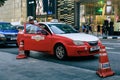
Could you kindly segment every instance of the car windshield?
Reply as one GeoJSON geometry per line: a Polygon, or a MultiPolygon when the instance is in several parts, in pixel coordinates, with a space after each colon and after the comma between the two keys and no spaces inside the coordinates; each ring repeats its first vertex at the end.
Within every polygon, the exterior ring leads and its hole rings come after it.
{"type": "Polygon", "coordinates": [[[9,23],[0,23],[0,30],[11,30],[15,29],[14,26],[13,26],[9,23]]]}
{"type": "Polygon", "coordinates": [[[78,31],[74,29],[71,25],[65,24],[48,24],[53,32],[53,33],[57,34],[61,34],[72,33],[78,33],[78,31]]]}

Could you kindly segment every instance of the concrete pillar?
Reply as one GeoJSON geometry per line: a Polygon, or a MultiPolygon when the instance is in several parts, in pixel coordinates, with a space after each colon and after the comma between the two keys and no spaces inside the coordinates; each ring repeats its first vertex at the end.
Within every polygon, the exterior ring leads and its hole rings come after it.
{"type": "Polygon", "coordinates": [[[74,17],[75,21],[75,26],[79,31],[80,25],[80,2],[75,2],[75,19],[74,17]]]}

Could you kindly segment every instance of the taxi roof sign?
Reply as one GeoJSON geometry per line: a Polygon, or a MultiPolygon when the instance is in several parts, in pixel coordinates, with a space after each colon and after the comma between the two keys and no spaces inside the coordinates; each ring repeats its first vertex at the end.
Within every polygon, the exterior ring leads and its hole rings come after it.
{"type": "Polygon", "coordinates": [[[59,19],[52,19],[51,22],[56,22],[57,24],[58,20],[59,19]]]}

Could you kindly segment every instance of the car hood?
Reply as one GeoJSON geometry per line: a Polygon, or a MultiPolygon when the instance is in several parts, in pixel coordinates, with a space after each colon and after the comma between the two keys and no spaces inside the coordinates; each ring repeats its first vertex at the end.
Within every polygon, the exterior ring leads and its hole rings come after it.
{"type": "Polygon", "coordinates": [[[98,37],[91,35],[83,33],[71,33],[67,34],[57,34],[57,35],[69,38],[69,39],[81,41],[88,41],[86,42],[93,41],[98,41],[100,39],[98,37]]]}
{"type": "Polygon", "coordinates": [[[18,30],[0,30],[0,33],[3,34],[17,34],[18,32],[18,30]]]}

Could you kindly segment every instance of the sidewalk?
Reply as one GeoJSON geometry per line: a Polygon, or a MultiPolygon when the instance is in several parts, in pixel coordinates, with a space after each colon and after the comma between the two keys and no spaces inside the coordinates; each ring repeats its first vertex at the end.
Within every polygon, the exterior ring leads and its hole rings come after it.
{"type": "Polygon", "coordinates": [[[100,39],[120,39],[120,36],[112,35],[113,36],[106,35],[98,34],[95,32],[92,34],[96,36],[100,39]]]}
{"type": "Polygon", "coordinates": [[[120,78],[120,76],[115,75],[110,77],[105,78],[101,78],[96,75],[96,71],[89,70],[85,69],[72,66],[65,65],[47,61],[34,59],[32,58],[23,59],[19,60],[16,60],[16,55],[8,53],[2,52],[0,52],[0,80],[90,80],[88,79],[93,80],[119,80],[120,78]]]}
{"type": "Polygon", "coordinates": [[[97,36],[101,39],[120,39],[120,36],[97,36]]]}

